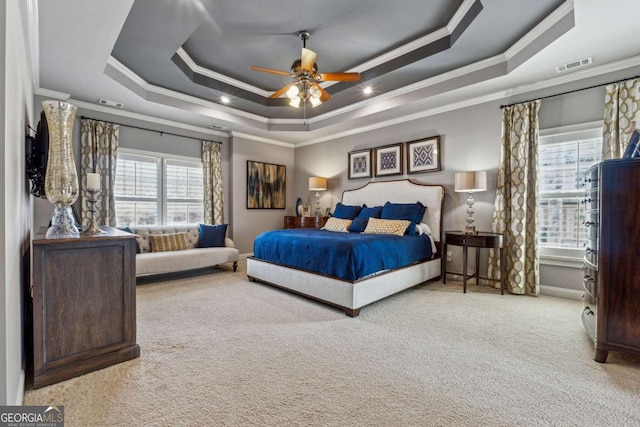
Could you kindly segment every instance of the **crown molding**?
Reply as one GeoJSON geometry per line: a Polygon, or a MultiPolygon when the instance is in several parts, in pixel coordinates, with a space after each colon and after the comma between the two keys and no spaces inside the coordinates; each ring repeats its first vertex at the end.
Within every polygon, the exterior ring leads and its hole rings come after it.
{"type": "Polygon", "coordinates": [[[267,91],[239,80],[230,77],[220,73],[215,72],[205,67],[198,65],[181,46],[176,53],[184,62],[194,74],[199,74],[212,79],[217,80],[222,82],[267,98],[273,93],[268,91],[267,91]]]}
{"type": "Polygon", "coordinates": [[[59,99],[57,100],[67,101],[71,96],[70,94],[66,93],[38,87],[34,92],[34,94],[43,97],[48,98],[59,99]]]}
{"type": "Polygon", "coordinates": [[[290,148],[295,148],[296,145],[289,143],[284,142],[262,137],[245,133],[234,131],[232,131],[228,134],[232,137],[236,137],[254,141],[268,144],[280,146],[290,148]]]}
{"type": "Polygon", "coordinates": [[[87,102],[73,99],[69,99],[68,102],[82,109],[92,111],[104,113],[120,117],[147,122],[193,132],[208,135],[222,137],[229,137],[228,133],[193,125],[183,123],[144,114],[132,112],[115,108],[87,102]]]}
{"type": "Polygon", "coordinates": [[[580,70],[570,74],[552,78],[538,82],[519,86],[515,88],[497,91],[440,106],[400,117],[378,122],[374,124],[360,127],[355,127],[346,131],[296,144],[296,148],[329,141],[412,121],[432,116],[489,102],[506,99],[510,97],[529,93],[549,88],[622,70],[640,65],[640,55],[633,57],[590,68],[585,70],[580,70]]]}

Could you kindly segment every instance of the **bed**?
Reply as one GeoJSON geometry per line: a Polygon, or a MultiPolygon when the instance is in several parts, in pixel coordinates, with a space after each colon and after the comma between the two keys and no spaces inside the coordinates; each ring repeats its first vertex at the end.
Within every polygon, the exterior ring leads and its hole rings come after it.
{"type": "MultiPolygon", "coordinates": [[[[281,288],[340,308],[349,316],[354,317],[358,316],[362,307],[416,285],[441,277],[442,214],[444,203],[444,188],[440,185],[430,185],[411,180],[397,180],[393,181],[371,182],[358,189],[344,191],[341,203],[345,205],[383,206],[386,202],[399,203],[413,203],[420,201],[427,209],[421,221],[430,229],[429,235],[433,242],[430,246],[433,250],[426,258],[424,254],[417,255],[417,260],[406,261],[398,267],[387,268],[383,265],[375,271],[370,271],[370,267],[361,271],[335,272],[319,272],[318,263],[335,264],[337,258],[348,258],[340,253],[322,252],[323,256],[307,257],[305,266],[305,257],[292,257],[295,261],[280,260],[272,261],[265,259],[260,254],[271,251],[270,247],[262,247],[266,242],[262,235],[257,238],[254,247],[254,256],[247,258],[247,275],[250,281],[256,281],[281,288]]],[[[320,241],[343,237],[347,239],[355,233],[337,233],[321,230],[279,230],[267,233],[275,235],[279,234],[278,238],[289,238],[293,243],[319,246],[320,241]]],[[[379,244],[391,249],[394,242],[387,241],[379,244]]],[[[293,252],[302,252],[293,245],[289,250],[293,252]]],[[[415,236],[405,236],[397,239],[409,240],[415,236]]],[[[338,252],[338,243],[334,242],[326,245],[335,245],[338,252]]],[[[388,250],[388,254],[396,254],[395,250],[388,250]]]]}

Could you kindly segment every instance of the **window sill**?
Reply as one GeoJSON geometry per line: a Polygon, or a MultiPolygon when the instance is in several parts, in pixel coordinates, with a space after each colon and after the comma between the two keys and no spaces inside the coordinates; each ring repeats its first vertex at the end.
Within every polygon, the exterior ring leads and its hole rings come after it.
{"type": "Polygon", "coordinates": [[[540,265],[547,265],[563,267],[579,269],[582,269],[584,265],[584,261],[582,257],[578,258],[577,257],[563,256],[544,255],[540,255],[539,258],[540,265]]]}

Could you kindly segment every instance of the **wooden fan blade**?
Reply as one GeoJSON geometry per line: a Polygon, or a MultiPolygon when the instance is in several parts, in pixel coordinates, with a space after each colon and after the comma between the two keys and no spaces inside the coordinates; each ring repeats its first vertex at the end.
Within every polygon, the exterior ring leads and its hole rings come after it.
{"type": "Polygon", "coordinates": [[[312,71],[313,66],[315,63],[317,56],[316,52],[313,51],[309,49],[304,48],[302,49],[301,60],[301,68],[308,71],[312,71]]]}
{"type": "Polygon", "coordinates": [[[268,97],[271,98],[278,98],[283,94],[287,92],[289,88],[295,84],[295,82],[293,82],[286,85],[268,97]]]}
{"type": "Polygon", "coordinates": [[[290,76],[290,72],[288,72],[277,70],[266,68],[259,67],[255,66],[250,66],[249,69],[257,71],[265,72],[274,74],[290,76]]]}
{"type": "Polygon", "coordinates": [[[320,75],[321,81],[351,81],[355,82],[359,81],[360,77],[359,73],[355,72],[349,73],[321,73],[320,75]]]}
{"type": "Polygon", "coordinates": [[[320,101],[325,102],[331,99],[331,97],[328,92],[321,87],[317,82],[313,82],[312,84],[318,88],[321,92],[320,101]]]}

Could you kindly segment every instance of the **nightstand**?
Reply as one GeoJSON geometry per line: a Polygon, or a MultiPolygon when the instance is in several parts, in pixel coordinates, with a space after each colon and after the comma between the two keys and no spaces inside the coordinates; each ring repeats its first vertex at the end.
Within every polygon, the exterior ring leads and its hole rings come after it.
{"type": "Polygon", "coordinates": [[[303,216],[284,216],[284,229],[297,228],[322,228],[325,224],[329,217],[321,217],[311,216],[307,217],[303,216]]]}
{"type": "Polygon", "coordinates": [[[454,273],[446,271],[446,262],[447,246],[451,245],[463,247],[463,292],[466,293],[466,288],[467,278],[476,277],[476,285],[479,284],[479,267],[480,249],[499,249],[500,265],[500,279],[493,279],[482,277],[483,280],[494,281],[500,281],[501,294],[504,294],[504,284],[505,286],[503,235],[498,233],[484,232],[477,232],[473,234],[468,234],[462,231],[449,231],[445,233],[445,239],[443,247],[443,255],[442,259],[443,267],[443,283],[446,284],[446,277],[447,273],[454,273]],[[467,275],[467,256],[469,247],[476,248],[476,270],[474,275],[470,276],[467,275]]]}

